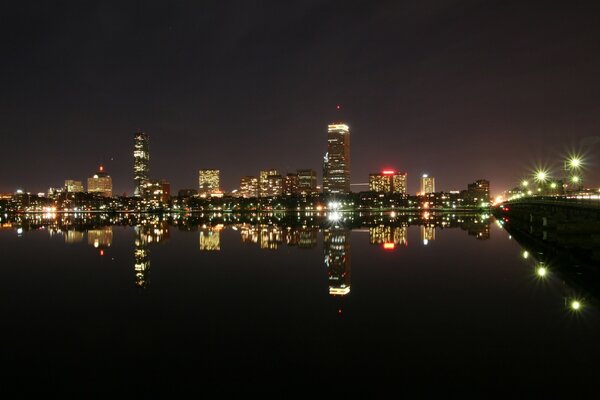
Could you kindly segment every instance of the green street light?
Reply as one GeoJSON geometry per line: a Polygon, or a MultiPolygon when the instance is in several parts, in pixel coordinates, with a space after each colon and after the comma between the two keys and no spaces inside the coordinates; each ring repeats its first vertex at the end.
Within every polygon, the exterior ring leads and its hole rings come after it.
{"type": "Polygon", "coordinates": [[[548,171],[542,169],[535,171],[534,177],[537,182],[542,183],[546,182],[549,178],[549,174],[548,171]]]}
{"type": "Polygon", "coordinates": [[[580,181],[580,177],[578,176],[572,176],[571,178],[571,182],[574,183],[579,183],[580,181]]]}
{"type": "Polygon", "coordinates": [[[567,165],[569,169],[579,169],[582,165],[583,162],[582,161],[581,157],[577,156],[571,156],[567,161],[567,165]]]}

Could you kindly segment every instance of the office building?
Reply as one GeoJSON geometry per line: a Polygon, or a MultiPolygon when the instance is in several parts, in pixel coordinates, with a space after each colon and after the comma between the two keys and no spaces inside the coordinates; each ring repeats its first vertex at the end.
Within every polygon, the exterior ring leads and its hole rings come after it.
{"type": "Polygon", "coordinates": [[[80,193],[84,192],[84,188],[82,182],[83,181],[71,180],[65,180],[64,186],[67,192],[70,193],[80,193]]]}
{"type": "Polygon", "coordinates": [[[327,152],[324,158],[323,171],[323,192],[326,194],[342,194],[350,192],[350,134],[348,125],[341,123],[328,124],[328,137],[327,152]]]}
{"type": "Polygon", "coordinates": [[[112,178],[104,171],[104,167],[100,165],[98,172],[91,177],[87,181],[88,189],[88,193],[98,194],[105,197],[112,197],[112,178]]]}
{"type": "Polygon", "coordinates": [[[134,196],[139,197],[144,197],[144,187],[149,179],[149,159],[150,161],[148,137],[144,132],[139,131],[135,133],[134,140],[134,175],[135,187],[134,196]]]}
{"type": "Polygon", "coordinates": [[[467,186],[466,201],[468,205],[479,206],[488,206],[490,202],[490,182],[484,179],[480,179],[472,183],[467,186]]]}
{"type": "Polygon", "coordinates": [[[221,193],[220,188],[220,170],[216,169],[200,169],[199,172],[199,190],[198,192],[201,197],[209,197],[221,193]]]}
{"type": "Polygon", "coordinates": [[[280,175],[269,175],[267,178],[267,196],[270,197],[281,196],[283,193],[283,177],[280,175]]]}
{"type": "Polygon", "coordinates": [[[239,196],[245,198],[253,198],[258,196],[258,178],[254,176],[246,176],[242,177],[240,181],[239,196]]]}
{"type": "Polygon", "coordinates": [[[279,175],[277,170],[275,169],[272,169],[268,170],[261,170],[259,173],[259,178],[258,182],[259,188],[258,193],[259,197],[265,197],[269,196],[269,186],[268,177],[271,176],[279,175]]]}
{"type": "Polygon", "coordinates": [[[317,192],[317,180],[316,171],[312,169],[297,169],[298,183],[298,194],[306,195],[317,192]]]}
{"type": "Polygon", "coordinates": [[[369,190],[378,193],[387,193],[385,194],[393,193],[406,194],[407,177],[407,173],[400,173],[393,170],[385,170],[380,173],[373,173],[369,174],[369,190]]]}
{"type": "Polygon", "coordinates": [[[299,178],[298,174],[294,173],[288,173],[284,179],[283,182],[283,194],[287,196],[289,196],[298,194],[299,188],[299,178]]]}
{"type": "Polygon", "coordinates": [[[435,181],[434,177],[431,177],[426,174],[425,174],[421,177],[420,182],[420,194],[423,195],[436,192],[435,191],[435,181]]]}

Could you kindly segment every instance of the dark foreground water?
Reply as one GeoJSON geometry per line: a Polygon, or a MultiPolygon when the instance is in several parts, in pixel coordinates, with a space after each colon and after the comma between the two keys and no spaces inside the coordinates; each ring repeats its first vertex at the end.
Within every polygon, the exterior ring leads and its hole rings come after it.
{"type": "Polygon", "coordinates": [[[395,388],[396,392],[458,387],[467,392],[514,385],[552,385],[558,382],[580,385],[595,382],[600,358],[600,322],[594,285],[579,285],[584,274],[560,264],[533,248],[524,248],[487,215],[398,215],[277,216],[111,217],[38,216],[34,218],[2,218],[0,299],[2,375],[2,390],[31,390],[92,393],[101,392],[150,394],[159,389],[178,393],[259,389],[284,393],[315,389],[342,392],[357,389],[395,388]]]}

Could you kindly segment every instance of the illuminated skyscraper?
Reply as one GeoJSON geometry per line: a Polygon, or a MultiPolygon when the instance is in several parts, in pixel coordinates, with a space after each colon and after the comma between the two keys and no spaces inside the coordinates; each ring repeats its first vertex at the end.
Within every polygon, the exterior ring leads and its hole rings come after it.
{"type": "Polygon", "coordinates": [[[480,179],[471,184],[468,185],[466,199],[469,205],[478,206],[488,206],[490,201],[490,196],[489,192],[490,188],[490,183],[488,180],[480,179]]]}
{"type": "Polygon", "coordinates": [[[269,175],[267,178],[267,196],[271,197],[280,196],[283,194],[283,177],[278,174],[276,175],[269,175]]]}
{"type": "Polygon", "coordinates": [[[292,173],[288,173],[284,179],[283,184],[283,194],[287,196],[289,196],[297,194],[299,189],[299,178],[298,174],[292,173]]]}
{"type": "Polygon", "coordinates": [[[216,169],[200,169],[199,172],[199,190],[198,192],[201,197],[208,197],[214,194],[220,193],[220,170],[216,169]]]}
{"type": "Polygon", "coordinates": [[[258,179],[254,176],[246,176],[241,178],[240,183],[239,196],[245,198],[252,198],[258,196],[258,179]]]}
{"type": "Polygon", "coordinates": [[[139,197],[144,197],[144,188],[149,178],[149,159],[150,161],[148,136],[143,131],[136,131],[134,139],[134,173],[135,187],[134,196],[139,197]]]}
{"type": "Polygon", "coordinates": [[[112,178],[104,171],[104,167],[100,166],[98,172],[87,180],[88,188],[88,192],[98,194],[105,197],[112,197],[112,178]]]}
{"type": "Polygon", "coordinates": [[[323,173],[323,192],[327,194],[350,193],[350,143],[349,126],[341,122],[328,125],[328,139],[327,152],[324,158],[323,173]]]}
{"type": "Polygon", "coordinates": [[[258,193],[259,197],[265,197],[269,196],[269,186],[268,177],[274,175],[279,175],[277,170],[276,169],[272,169],[270,170],[261,170],[259,173],[259,178],[258,183],[259,187],[259,191],[258,193]]]}
{"type": "Polygon", "coordinates": [[[65,180],[65,182],[64,186],[67,192],[72,193],[79,193],[84,192],[84,188],[82,183],[81,181],[71,180],[65,180]]]}
{"type": "Polygon", "coordinates": [[[392,193],[406,194],[407,192],[407,173],[403,173],[397,172],[392,177],[392,193]]]}
{"type": "Polygon", "coordinates": [[[380,173],[375,173],[369,174],[369,190],[378,193],[393,193],[406,194],[407,173],[400,173],[393,170],[385,170],[380,173]]]}
{"type": "Polygon", "coordinates": [[[312,169],[297,169],[298,181],[298,189],[299,193],[304,195],[309,194],[316,192],[317,186],[317,180],[316,171],[312,169]]]}
{"type": "Polygon", "coordinates": [[[435,181],[434,177],[430,177],[426,174],[425,174],[421,177],[420,184],[420,194],[422,195],[435,192],[435,181]]]}

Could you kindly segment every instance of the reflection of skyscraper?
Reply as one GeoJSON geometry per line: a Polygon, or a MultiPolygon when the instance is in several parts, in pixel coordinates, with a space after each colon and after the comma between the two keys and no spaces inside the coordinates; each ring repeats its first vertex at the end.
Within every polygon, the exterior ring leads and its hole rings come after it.
{"type": "Polygon", "coordinates": [[[276,250],[283,242],[283,234],[281,228],[277,226],[273,225],[261,225],[259,228],[259,236],[258,236],[260,248],[263,249],[276,250]]]}
{"type": "Polygon", "coordinates": [[[135,188],[134,195],[141,198],[144,194],[144,187],[149,178],[149,161],[150,157],[149,152],[148,136],[143,132],[139,131],[135,133],[134,142],[134,172],[135,188]]]}
{"type": "Polygon", "coordinates": [[[148,285],[148,277],[150,266],[150,261],[147,238],[142,226],[136,226],[135,229],[136,234],[134,254],[135,258],[134,270],[135,272],[135,286],[143,288],[148,285]]]}
{"type": "Polygon", "coordinates": [[[113,233],[112,226],[106,226],[101,228],[90,230],[89,229],[87,233],[88,237],[88,244],[96,248],[111,247],[113,238],[113,233]]]}
{"type": "Polygon", "coordinates": [[[323,172],[323,192],[327,194],[350,193],[350,145],[349,126],[343,123],[335,123],[328,125],[328,138],[327,153],[324,159],[323,172]]]}
{"type": "Polygon", "coordinates": [[[222,225],[218,225],[218,226],[202,228],[199,231],[199,245],[201,251],[220,251],[220,232],[222,228],[222,225]]]}
{"type": "Polygon", "coordinates": [[[347,229],[337,227],[333,227],[324,230],[324,241],[325,265],[328,271],[329,291],[330,295],[347,295],[350,291],[350,284],[351,280],[350,271],[350,245],[349,241],[350,235],[347,229]]]}
{"type": "Polygon", "coordinates": [[[82,242],[84,237],[84,232],[75,230],[67,230],[65,233],[65,243],[71,244],[76,243],[82,242]]]}
{"type": "Polygon", "coordinates": [[[435,240],[435,225],[421,225],[420,228],[420,233],[421,239],[424,245],[426,245],[431,241],[435,240]]]}

